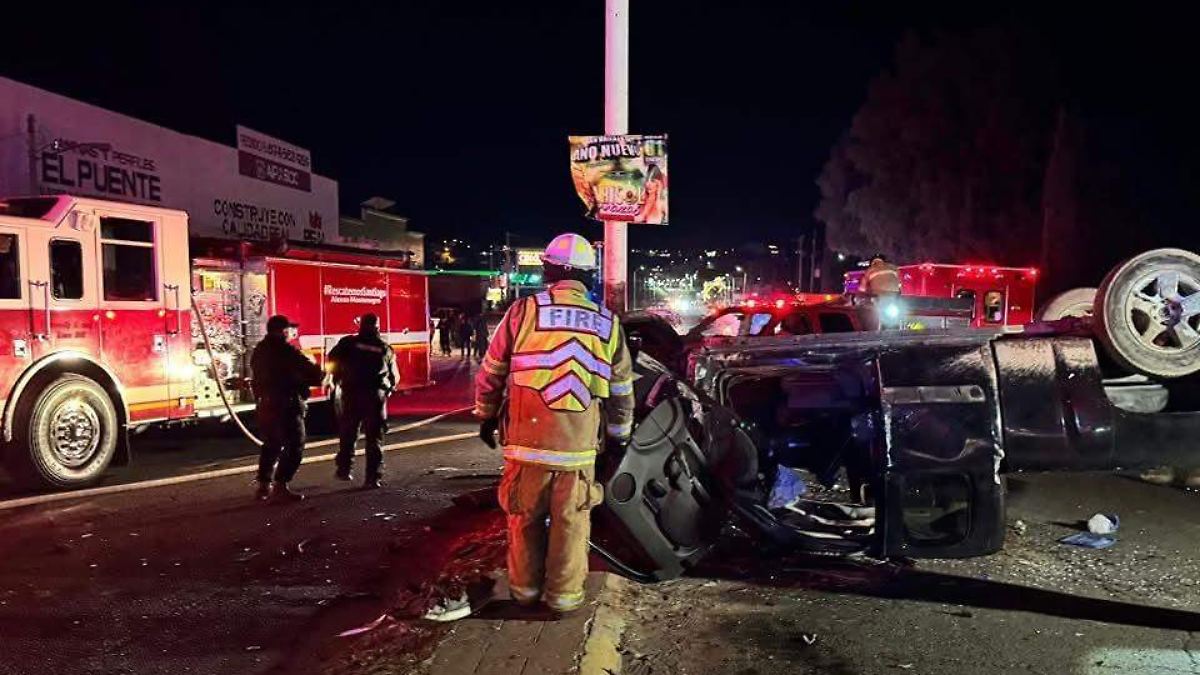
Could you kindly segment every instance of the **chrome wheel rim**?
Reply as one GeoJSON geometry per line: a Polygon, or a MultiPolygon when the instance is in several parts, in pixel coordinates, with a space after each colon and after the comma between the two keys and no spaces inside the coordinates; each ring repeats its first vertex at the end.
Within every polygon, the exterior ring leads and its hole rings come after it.
{"type": "Polygon", "coordinates": [[[1140,345],[1159,352],[1172,353],[1184,352],[1200,344],[1200,280],[1190,274],[1176,270],[1162,270],[1145,275],[1132,285],[1125,299],[1125,318],[1129,329],[1140,345]]]}
{"type": "Polygon", "coordinates": [[[93,407],[83,399],[76,397],[62,402],[55,408],[50,420],[51,448],[57,460],[66,467],[77,468],[87,463],[95,456],[100,444],[101,428],[98,415],[93,407]]]}

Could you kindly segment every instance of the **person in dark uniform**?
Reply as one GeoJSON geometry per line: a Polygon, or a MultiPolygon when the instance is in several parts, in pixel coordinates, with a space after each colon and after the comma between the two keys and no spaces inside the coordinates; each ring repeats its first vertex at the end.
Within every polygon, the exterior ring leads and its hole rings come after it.
{"type": "Polygon", "coordinates": [[[457,343],[460,349],[460,359],[465,361],[470,359],[472,348],[473,325],[465,314],[460,313],[458,319],[456,326],[458,331],[458,336],[457,343]]]}
{"type": "Polygon", "coordinates": [[[489,344],[489,333],[486,318],[483,313],[479,313],[472,320],[473,345],[474,356],[477,363],[481,364],[489,344]]]}
{"type": "Polygon", "coordinates": [[[342,338],[329,353],[333,380],[339,391],[338,421],[339,433],[339,451],[336,458],[336,478],[350,482],[355,443],[361,426],[365,438],[366,458],[366,471],[364,488],[373,489],[381,486],[382,456],[381,445],[386,429],[386,401],[400,381],[393,349],[380,335],[377,315],[365,314],[359,319],[359,333],[342,338]]]}
{"type": "Polygon", "coordinates": [[[258,425],[262,436],[256,498],[283,501],[300,501],[304,496],[291,491],[288,486],[301,463],[306,434],[304,421],[309,388],[320,385],[323,379],[323,371],[288,341],[287,330],[296,326],[283,315],[270,317],[267,323],[267,334],[253,350],[250,363],[252,372],[251,386],[257,401],[256,409],[258,425]]]}
{"type": "Polygon", "coordinates": [[[452,336],[455,330],[453,315],[447,314],[439,322],[438,329],[441,354],[446,357],[452,356],[452,336]]]}

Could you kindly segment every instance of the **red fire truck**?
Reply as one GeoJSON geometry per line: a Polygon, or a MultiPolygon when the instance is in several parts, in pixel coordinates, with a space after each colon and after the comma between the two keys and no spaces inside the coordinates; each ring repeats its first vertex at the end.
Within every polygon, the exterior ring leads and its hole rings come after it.
{"type": "MultiPolygon", "coordinates": [[[[970,299],[975,307],[971,323],[974,327],[1002,325],[1023,325],[1034,320],[1035,286],[1039,271],[1033,268],[924,263],[899,267],[902,295],[970,299]]],[[[844,274],[844,291],[849,294],[858,293],[864,271],[856,270],[844,274]]]]}
{"type": "MultiPolygon", "coordinates": [[[[111,462],[129,461],[127,431],[148,425],[228,414],[213,377],[226,385],[228,405],[239,411],[254,407],[249,391],[248,353],[265,332],[265,320],[274,313],[286,314],[300,325],[294,343],[319,362],[339,338],[356,330],[356,318],[367,311],[379,315],[383,334],[396,349],[405,388],[421,387],[429,382],[427,276],[387,257],[312,250],[269,254],[242,246],[209,248],[193,261],[189,251],[187,214],[183,211],[65,196],[0,200],[0,430],[6,468],[25,484],[73,488],[96,481],[111,462]],[[193,304],[210,337],[208,348],[193,315],[193,304]]],[[[314,389],[312,400],[325,399],[324,389],[314,389]]]]}

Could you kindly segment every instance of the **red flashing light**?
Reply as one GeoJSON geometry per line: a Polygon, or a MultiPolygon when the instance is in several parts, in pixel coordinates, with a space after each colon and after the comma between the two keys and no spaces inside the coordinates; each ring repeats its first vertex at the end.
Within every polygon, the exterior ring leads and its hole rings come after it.
{"type": "Polygon", "coordinates": [[[116,315],[114,311],[112,310],[107,310],[105,313],[105,318],[111,320],[115,319],[116,315]]]}
{"type": "Polygon", "coordinates": [[[160,319],[161,318],[165,317],[166,313],[166,309],[160,309],[157,311],[157,315],[160,319]]]}
{"type": "Polygon", "coordinates": [[[776,309],[782,309],[785,305],[785,301],[783,299],[779,299],[774,302],[776,309]]]}
{"type": "Polygon", "coordinates": [[[1039,272],[1037,268],[1030,268],[1028,271],[1029,276],[1033,277],[1037,277],[1037,276],[1039,272]]]}
{"type": "Polygon", "coordinates": [[[750,308],[755,308],[757,305],[757,301],[754,299],[749,299],[746,304],[750,308]]]}

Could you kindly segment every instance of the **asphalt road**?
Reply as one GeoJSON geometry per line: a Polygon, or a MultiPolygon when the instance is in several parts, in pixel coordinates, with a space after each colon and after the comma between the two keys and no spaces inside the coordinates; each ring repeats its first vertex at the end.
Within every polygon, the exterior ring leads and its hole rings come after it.
{"type": "MultiPolygon", "coordinates": [[[[486,485],[499,468],[499,457],[477,442],[461,441],[406,449],[387,456],[388,480],[384,490],[367,491],[332,480],[332,463],[305,465],[293,485],[309,498],[296,505],[267,505],[253,501],[248,475],[204,480],[175,486],[23,508],[0,515],[0,633],[3,637],[0,673],[253,673],[283,662],[300,646],[311,647],[388,609],[384,589],[397,580],[388,577],[399,541],[416,550],[425,546],[426,522],[448,511],[453,495],[486,485]],[[336,608],[341,616],[331,623],[321,616],[336,608]]],[[[456,432],[473,427],[463,423],[440,424],[438,431],[456,432]]],[[[421,579],[422,570],[403,569],[412,581],[421,579]]]]}
{"type": "MultiPolygon", "coordinates": [[[[0,511],[0,673],[202,673],[319,672],[323,666],[315,660],[337,651],[337,634],[394,609],[398,590],[416,587],[436,574],[451,538],[471,529],[473,514],[457,513],[450,497],[492,483],[502,460],[476,440],[428,444],[390,452],[385,456],[386,486],[372,492],[334,480],[332,462],[304,465],[292,486],[308,498],[294,505],[266,505],[252,499],[251,473],[175,485],[0,511]]],[[[113,471],[105,483],[113,485],[255,463],[255,448],[234,432],[218,425],[150,433],[135,440],[136,463],[113,471]]],[[[456,363],[443,363],[439,388],[412,396],[414,410],[424,415],[465,405],[469,369],[456,363]]],[[[388,437],[390,443],[474,431],[470,417],[461,416],[388,437]]],[[[13,486],[2,486],[6,497],[18,494],[13,486]]]]}
{"type": "Polygon", "coordinates": [[[1034,673],[1084,675],[1118,673],[1200,673],[1200,549],[1200,522],[1196,517],[1200,494],[1142,484],[1125,477],[1106,475],[1043,475],[1014,478],[1009,502],[1010,530],[1004,552],[989,557],[956,561],[920,561],[913,568],[830,566],[805,558],[764,559],[732,542],[693,577],[653,586],[628,585],[612,603],[627,621],[624,643],[625,674],[673,673],[766,675],[903,673],[952,674],[1034,673]],[[1103,552],[1066,546],[1056,540],[1096,512],[1117,512],[1123,521],[1116,546],[1103,552]]]}
{"type": "MultiPolygon", "coordinates": [[[[436,643],[437,633],[386,633],[389,646],[371,661],[359,642],[337,636],[409,601],[449,566],[472,567],[458,552],[490,547],[500,525],[496,511],[452,506],[451,497],[491,484],[500,465],[499,454],[470,440],[420,445],[387,454],[388,487],[369,493],[333,480],[331,462],[304,465],[294,486],[310,498],[286,507],[252,502],[249,474],[0,511],[0,673],[345,673],[406,672],[436,643]]],[[[624,620],[624,673],[850,674],[887,673],[1200,673],[1200,565],[1198,495],[1109,475],[1017,476],[1010,481],[1010,532],[1003,553],[963,561],[921,561],[914,565],[834,565],[800,557],[767,557],[750,541],[729,538],[690,578],[648,586],[629,584],[605,600],[624,620]],[[1123,520],[1115,548],[1099,552],[1060,545],[1057,540],[1095,512],[1116,512],[1123,520]]],[[[138,461],[110,477],[111,484],[251,464],[254,449],[232,432],[206,427],[151,434],[138,439],[138,461]]],[[[413,397],[414,409],[428,415],[464,402],[470,370],[448,361],[441,364],[441,387],[413,397]]],[[[476,427],[466,418],[454,418],[389,438],[390,442],[469,432],[476,427]]]]}

